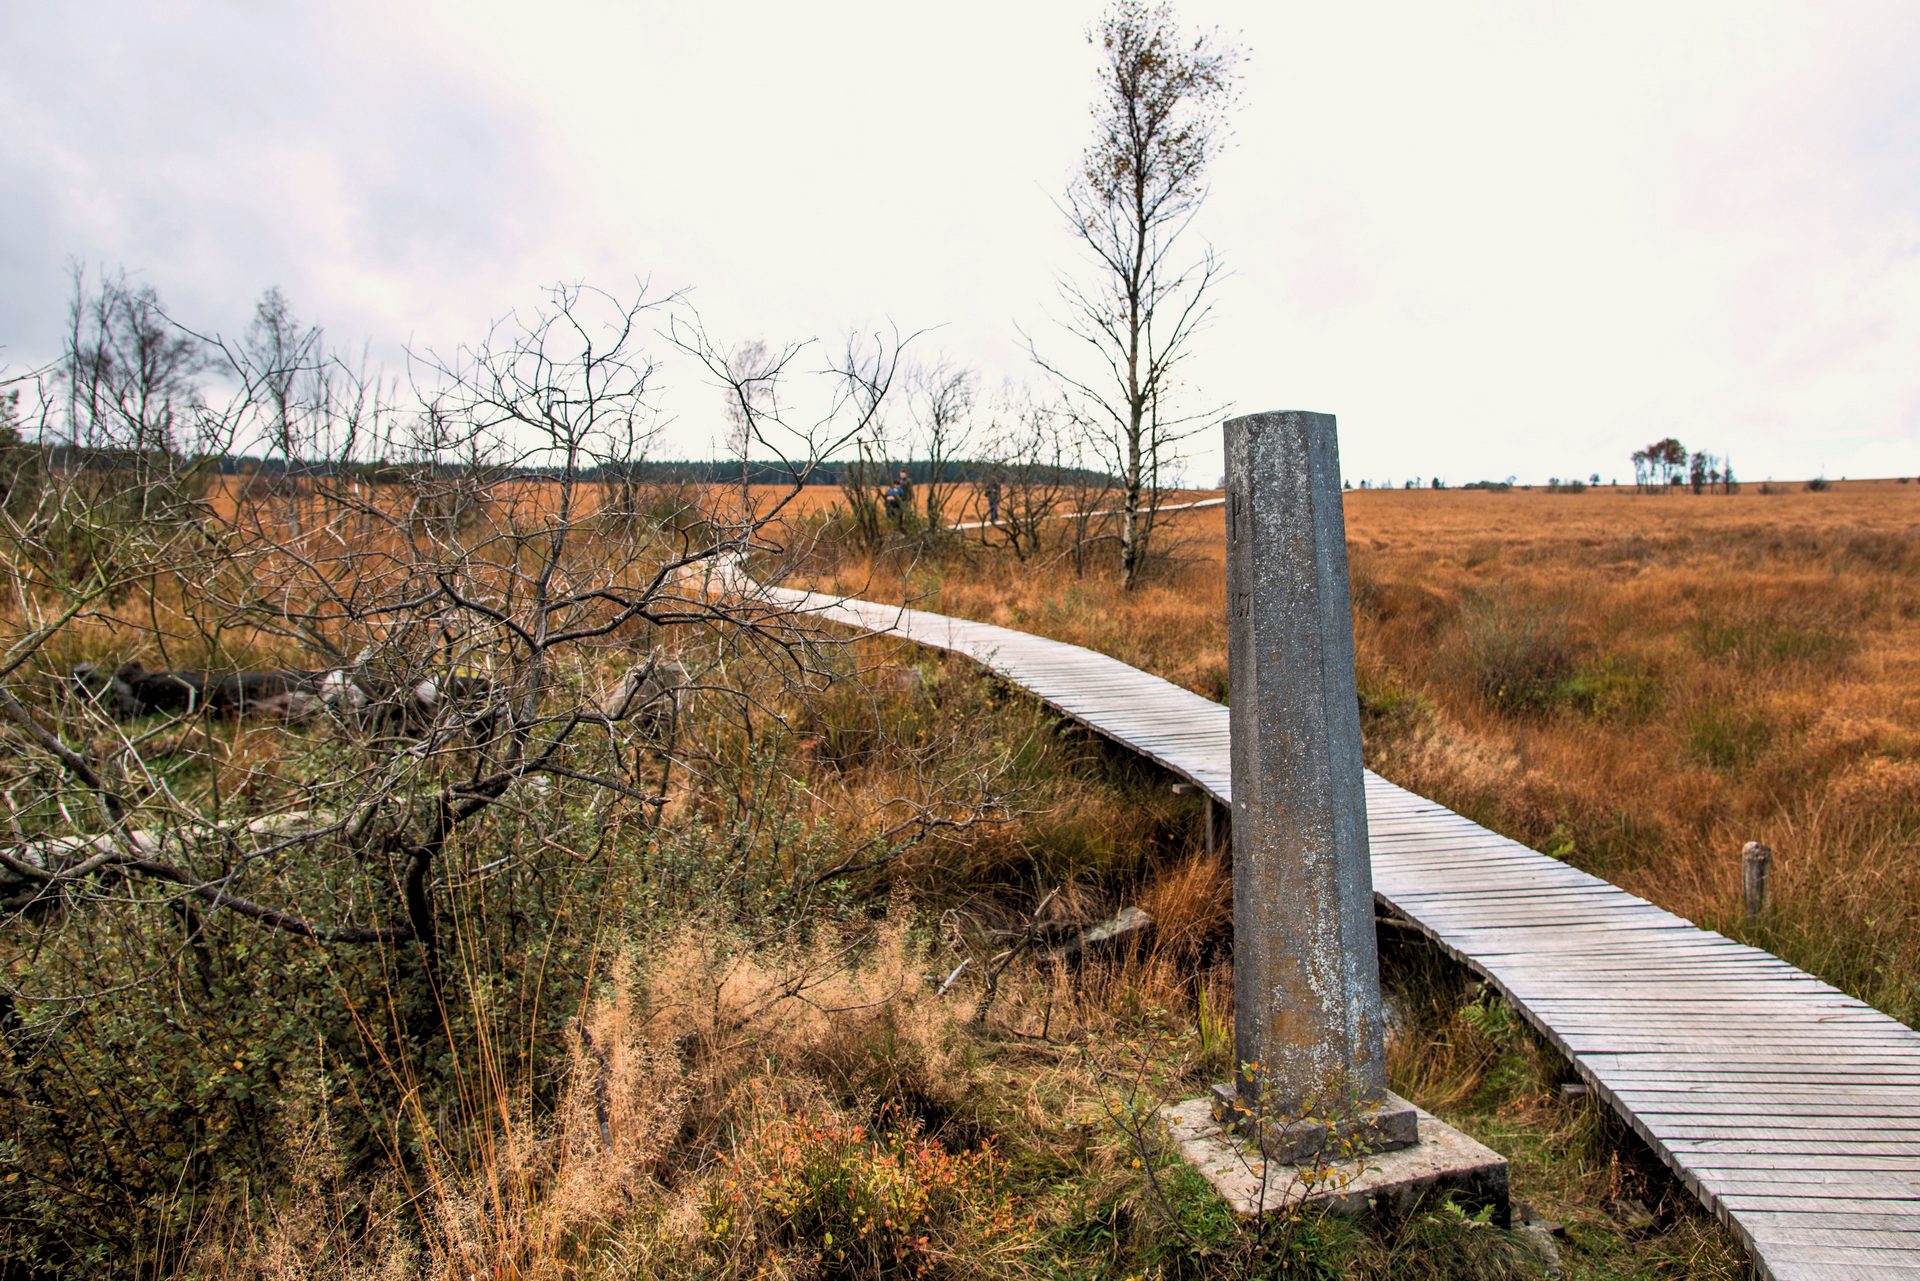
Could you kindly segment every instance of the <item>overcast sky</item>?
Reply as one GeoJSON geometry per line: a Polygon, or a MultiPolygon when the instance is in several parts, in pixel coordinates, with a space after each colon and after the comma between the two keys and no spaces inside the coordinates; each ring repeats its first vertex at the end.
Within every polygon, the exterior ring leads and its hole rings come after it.
{"type": "MultiPolygon", "coordinates": [[[[1016,328],[1045,333],[1054,275],[1077,260],[1052,202],[1088,138],[1096,4],[1053,0],[567,4],[0,3],[0,362],[17,369],[53,354],[65,304],[67,259],[127,267],[198,325],[238,333],[263,287],[281,285],[301,315],[396,365],[406,344],[454,344],[559,279],[686,290],[715,334],[777,342],[884,322],[941,328],[925,342],[997,381],[1029,376],[1016,328]]],[[[1204,402],[1337,413],[1349,477],[1627,475],[1630,450],[1665,433],[1731,457],[1744,478],[1920,473],[1920,2],[1312,3],[1180,4],[1188,25],[1219,27],[1246,50],[1243,105],[1194,234],[1210,242],[1232,270],[1189,373],[1204,402]]],[[[714,394],[690,367],[671,368],[672,454],[709,454],[721,438],[714,394]]],[[[1210,483],[1219,473],[1217,432],[1197,440],[1189,475],[1210,483]]]]}

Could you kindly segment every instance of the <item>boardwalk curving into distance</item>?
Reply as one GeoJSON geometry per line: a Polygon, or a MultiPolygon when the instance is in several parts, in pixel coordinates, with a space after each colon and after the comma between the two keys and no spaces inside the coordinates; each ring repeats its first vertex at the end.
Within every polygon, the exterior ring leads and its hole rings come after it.
{"type": "MultiPolygon", "coordinates": [[[[1778,1281],[1920,1278],[1920,1034],[1764,951],[1700,928],[1600,879],[1518,844],[1369,772],[1366,779],[1373,880],[1376,898],[1500,990],[1749,1249],[1758,1274],[1778,1281]]],[[[988,624],[791,589],[762,588],[777,601],[830,621],[965,655],[1087,726],[1231,803],[1227,708],[1095,651],[988,624]]]]}
{"type": "MultiPolygon", "coordinates": [[[[1226,506],[1226,498],[1212,498],[1171,504],[1162,504],[1153,509],[1155,515],[1166,513],[1226,506]]],[[[965,532],[1000,526],[1000,521],[974,520],[949,526],[952,531],[965,532]]],[[[1050,520],[1075,518],[1084,515],[1078,512],[1059,512],[1044,518],[1050,520]]],[[[1085,517],[1100,517],[1120,514],[1119,508],[1084,513],[1085,517]]]]}

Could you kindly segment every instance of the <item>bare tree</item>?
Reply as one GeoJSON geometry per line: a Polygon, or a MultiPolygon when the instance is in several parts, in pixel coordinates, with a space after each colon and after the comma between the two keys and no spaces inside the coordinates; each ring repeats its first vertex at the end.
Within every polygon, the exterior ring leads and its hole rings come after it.
{"type": "Polygon", "coordinates": [[[721,389],[732,414],[737,412],[735,438],[761,453],[773,474],[789,478],[790,488],[763,508],[750,510],[746,523],[736,530],[740,550],[755,550],[754,535],[779,523],[780,514],[804,486],[836,468],[856,521],[856,535],[868,546],[876,545],[883,538],[872,476],[884,475],[887,451],[887,411],[906,348],[919,334],[895,331],[849,336],[836,352],[817,340],[790,343],[773,352],[758,342],[734,349],[717,342],[695,316],[673,319],[669,334],[675,345],[698,360],[721,389]],[[790,386],[805,382],[810,395],[789,395],[790,386]]]}
{"type": "Polygon", "coordinates": [[[930,365],[917,368],[910,379],[908,404],[915,422],[917,439],[926,457],[928,469],[924,489],[924,514],[928,535],[935,535],[946,528],[946,506],[951,494],[950,467],[972,444],[975,379],[972,371],[954,367],[943,358],[930,365]]]}
{"type": "Polygon", "coordinates": [[[320,328],[299,323],[284,292],[274,286],[263,293],[255,306],[254,318],[244,338],[249,368],[257,372],[263,446],[268,454],[270,491],[286,496],[290,520],[297,532],[304,518],[299,499],[301,475],[315,428],[314,418],[325,410],[324,388],[316,386],[328,373],[320,328]]]}
{"type": "MultiPolygon", "coordinates": [[[[598,814],[623,801],[648,812],[661,804],[630,772],[645,735],[606,709],[598,692],[611,675],[658,660],[635,643],[660,627],[700,633],[767,655],[807,680],[821,633],[789,608],[710,571],[744,548],[757,549],[770,523],[824,456],[875,418],[899,357],[884,343],[828,371],[835,388],[827,415],[783,442],[760,407],[747,411],[752,440],[787,453],[794,485],[744,528],[719,520],[654,523],[621,538],[607,538],[588,473],[649,414],[657,366],[640,350],[641,326],[660,304],[571,287],[555,290],[549,308],[501,324],[478,346],[419,358],[417,410],[381,409],[343,439],[411,456],[364,486],[346,454],[315,470],[325,524],[299,533],[245,503],[205,503],[194,539],[179,541],[117,571],[150,583],[137,614],[211,668],[238,636],[275,639],[323,659],[301,687],[356,745],[270,804],[181,790],[151,763],[153,730],[129,731],[98,698],[31,706],[0,687],[8,750],[25,780],[52,784],[32,812],[69,816],[43,837],[27,830],[0,857],[0,890],[18,910],[98,896],[118,906],[186,897],[294,935],[345,943],[414,943],[431,959],[439,944],[436,898],[473,868],[446,868],[453,851],[485,853],[464,835],[531,803],[598,814]],[[337,699],[324,701],[329,666],[337,699]]],[[[137,621],[93,610],[113,580],[76,599],[32,527],[13,525],[10,595],[39,604],[13,632],[2,677],[89,619],[116,633],[137,621]]],[[[242,389],[266,389],[271,421],[272,371],[248,345],[221,347],[242,389]]],[[[260,408],[244,394],[205,414],[230,436],[260,408]]],[[[538,851],[527,850],[488,875],[538,874],[538,851]]],[[[695,342],[689,349],[724,371],[719,349],[695,342]]]]}
{"type": "Polygon", "coordinates": [[[768,397],[749,395],[696,318],[677,311],[667,330],[745,405],[750,446],[792,478],[745,514],[713,492],[686,492],[687,510],[632,507],[633,520],[605,520],[607,462],[645,454],[660,374],[649,343],[671,300],[564,287],[467,348],[416,355],[405,385],[370,377],[328,354],[289,388],[271,344],[209,340],[223,388],[199,402],[174,390],[168,428],[178,440],[252,442],[310,465],[299,527],[280,506],[221,483],[161,504],[173,475],[163,467],[112,475],[66,443],[115,418],[88,403],[123,383],[0,384],[22,447],[45,459],[45,481],[0,510],[0,752],[0,1156],[33,1177],[0,1185],[6,1221],[105,1251],[125,1224],[182,1223],[234,1168],[273,1169],[294,1072],[310,1064],[353,1097],[361,1158],[384,1149],[396,1163],[463,1157],[462,1112],[549,1089],[565,1011],[602,961],[600,923],[635,921],[660,883],[683,876],[706,901],[732,887],[763,908],[770,885],[796,903],[886,868],[924,834],[986,820],[1000,777],[928,771],[802,860],[781,844],[816,809],[768,748],[858,664],[848,633],[827,628],[770,582],[795,539],[782,513],[808,479],[883,422],[904,340],[897,333],[775,352],[768,397]],[[134,716],[108,679],[127,658],[181,670],[208,690],[244,669],[276,686],[275,718],[227,715],[208,697],[134,716]]]}
{"type": "Polygon", "coordinates": [[[780,372],[764,340],[756,338],[741,343],[722,358],[729,375],[724,386],[724,410],[729,429],[727,445],[730,454],[738,459],[741,508],[744,515],[752,510],[750,463],[754,417],[775,413],[774,394],[780,372]]]}
{"type": "Polygon", "coordinates": [[[1008,388],[996,397],[981,450],[982,458],[1000,488],[999,519],[978,531],[983,543],[1001,537],[1021,561],[1048,555],[1068,561],[1077,577],[1085,573],[1101,550],[1117,542],[1116,487],[1100,453],[1099,445],[1068,406],[1034,399],[1024,388],[1008,388]]]}
{"type": "Polygon", "coordinates": [[[1062,279],[1070,355],[1045,356],[1029,337],[1031,355],[1064,387],[1102,440],[1107,462],[1119,479],[1120,559],[1126,586],[1135,584],[1150,545],[1162,477],[1179,442],[1214,413],[1183,409],[1177,371],[1210,310],[1212,289],[1222,271],[1208,247],[1192,258],[1179,257],[1183,239],[1205,196],[1208,166],[1225,141],[1239,54],[1213,31],[1190,39],[1177,27],[1170,5],[1118,0],[1091,34],[1102,55],[1094,109],[1095,136],[1061,206],[1092,260],[1089,279],[1062,279]]]}
{"type": "Polygon", "coordinates": [[[983,452],[1001,489],[998,524],[983,525],[979,534],[984,542],[1000,535],[1021,561],[1040,555],[1047,544],[1048,529],[1068,512],[1071,460],[1076,457],[1074,424],[1060,422],[1060,414],[1021,391],[1010,389],[996,399],[983,452]]]}
{"type": "Polygon", "coordinates": [[[881,492],[892,480],[883,424],[876,424],[851,442],[850,451],[839,469],[840,488],[852,522],[855,541],[866,548],[875,548],[885,540],[887,525],[883,512],[881,492]]]}
{"type": "Polygon", "coordinates": [[[90,284],[83,268],[74,266],[68,328],[59,373],[66,401],[61,444],[84,454],[95,468],[120,478],[110,485],[144,504],[134,515],[143,521],[183,513],[182,503],[195,478],[205,473],[204,459],[227,443],[194,435],[202,425],[200,377],[208,370],[208,356],[201,339],[171,323],[152,285],[136,285],[121,271],[90,284]]]}

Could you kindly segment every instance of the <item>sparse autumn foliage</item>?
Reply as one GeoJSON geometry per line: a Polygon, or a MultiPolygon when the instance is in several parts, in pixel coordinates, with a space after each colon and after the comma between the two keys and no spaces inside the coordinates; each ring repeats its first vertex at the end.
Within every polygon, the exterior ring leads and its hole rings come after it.
{"type": "Polygon", "coordinates": [[[1046,355],[1030,341],[1034,358],[1064,390],[1119,483],[1119,560],[1124,581],[1131,589],[1145,564],[1158,507],[1178,443],[1211,414],[1185,404],[1178,371],[1210,309],[1210,293],[1222,270],[1210,247],[1183,259],[1183,238],[1204,197],[1208,166],[1225,142],[1240,53],[1215,31],[1191,36],[1181,30],[1170,5],[1120,0],[1102,16],[1091,36],[1101,55],[1094,105],[1094,138],[1064,196],[1063,209],[1089,256],[1085,278],[1061,277],[1066,352],[1046,355]]]}

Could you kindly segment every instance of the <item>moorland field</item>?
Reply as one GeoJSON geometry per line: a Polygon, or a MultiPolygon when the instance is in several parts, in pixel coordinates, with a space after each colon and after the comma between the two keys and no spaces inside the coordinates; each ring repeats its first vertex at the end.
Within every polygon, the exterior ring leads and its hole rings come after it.
{"type": "MultiPolygon", "coordinates": [[[[0,1103],[0,1270],[285,1277],[470,1276],[1538,1277],[1533,1249],[1442,1204],[1391,1224],[1287,1215],[1256,1229],[1237,1223],[1156,1137],[1151,1112],[1232,1070],[1228,863],[1205,850],[1197,798],[965,663],[773,611],[702,575],[737,530],[738,491],[659,486],[625,496],[506,480],[459,495],[435,472],[408,488],[220,482],[138,521],[109,520],[128,500],[73,476],[69,517],[25,528],[14,557],[11,804],[0,1103]],[[114,712],[66,683],[75,664],[316,668],[367,652],[353,679],[405,689],[424,673],[470,694],[396,721],[331,705],[300,720],[114,712]],[[671,655],[691,677],[679,714],[665,720],[608,714],[607,684],[646,656],[671,655]],[[1076,931],[1131,905],[1154,927],[1107,952],[1074,953],[1076,931]]],[[[1367,756],[1381,773],[1709,925],[1754,941],[1911,1020],[1920,754],[1912,690],[1919,490],[1892,484],[1732,496],[1362,491],[1347,500],[1367,756]],[[1737,850],[1753,838],[1779,850],[1774,906],[1752,923],[1738,913],[1737,850]]],[[[1561,1095],[1566,1066],[1494,996],[1417,942],[1388,937],[1382,963],[1400,1020],[1389,1049],[1393,1087],[1512,1157],[1517,1198],[1566,1229],[1558,1247],[1569,1278],[1738,1277],[1741,1252],[1598,1103],[1561,1095]]],[[[1122,591],[1105,529],[1062,519],[1015,552],[996,531],[852,526],[838,490],[807,488],[758,531],[760,571],[999,622],[1099,648],[1216,698],[1226,692],[1219,510],[1168,514],[1141,584],[1122,591]]]]}
{"type": "MultiPolygon", "coordinates": [[[[1920,696],[1920,485],[1873,481],[1743,488],[1730,495],[1595,488],[1584,491],[1357,490],[1346,496],[1360,690],[1369,767],[1512,837],[1610,879],[1696,922],[1773,951],[1911,1024],[1920,1008],[1920,696]],[[1775,886],[1764,918],[1743,919],[1739,851],[1751,839],[1776,849],[1775,886]]],[[[1059,575],[1000,554],[914,560],[898,554],[846,562],[816,582],[1084,643],[1219,700],[1226,692],[1222,513],[1217,508],[1169,516],[1158,573],[1129,596],[1105,574],[1059,575]]]]}

